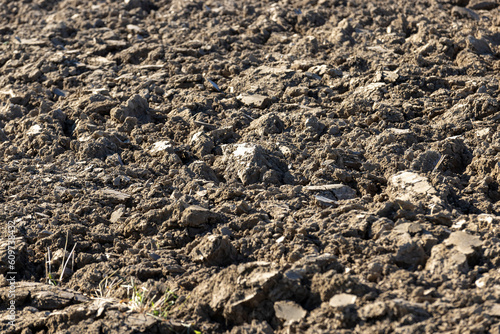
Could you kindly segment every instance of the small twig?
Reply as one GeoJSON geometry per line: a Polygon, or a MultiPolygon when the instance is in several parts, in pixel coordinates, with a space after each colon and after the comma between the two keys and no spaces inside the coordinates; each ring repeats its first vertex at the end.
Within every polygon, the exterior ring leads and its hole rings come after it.
{"type": "Polygon", "coordinates": [[[446,156],[447,155],[442,155],[434,168],[433,167],[432,173],[436,172],[437,171],[439,167],[442,163],[446,156]]]}
{"type": "Polygon", "coordinates": [[[244,116],[250,119],[251,120],[255,120],[255,118],[251,117],[251,116],[244,113],[243,112],[243,116],[244,116]]]}

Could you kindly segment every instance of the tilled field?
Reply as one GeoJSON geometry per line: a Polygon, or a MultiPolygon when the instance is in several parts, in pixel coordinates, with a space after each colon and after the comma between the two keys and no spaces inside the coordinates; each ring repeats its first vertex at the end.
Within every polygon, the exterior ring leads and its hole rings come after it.
{"type": "Polygon", "coordinates": [[[500,333],[500,177],[499,90],[500,68],[500,10],[496,1],[440,0],[392,1],[338,0],[154,1],[2,0],[0,6],[0,219],[2,226],[0,262],[1,333],[233,333],[500,333]],[[15,266],[10,267],[8,245],[15,245],[15,266]],[[15,299],[11,297],[11,271],[16,272],[15,299]],[[9,324],[11,302],[15,303],[15,327],[9,324]]]}

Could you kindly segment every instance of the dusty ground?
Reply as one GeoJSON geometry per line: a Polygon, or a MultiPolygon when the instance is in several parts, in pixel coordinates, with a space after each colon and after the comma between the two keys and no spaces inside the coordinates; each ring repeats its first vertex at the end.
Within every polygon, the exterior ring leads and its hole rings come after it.
{"type": "Polygon", "coordinates": [[[0,5],[0,218],[2,225],[0,265],[1,333],[20,333],[500,333],[500,190],[499,80],[500,76],[500,12],[498,2],[461,0],[371,1],[360,0],[204,1],[159,1],[1,0],[0,5]],[[8,222],[15,227],[16,327],[9,326],[9,283],[8,222]],[[61,281],[59,276],[69,255],[71,256],[61,281]],[[46,262],[50,258],[50,278],[46,262]]]}

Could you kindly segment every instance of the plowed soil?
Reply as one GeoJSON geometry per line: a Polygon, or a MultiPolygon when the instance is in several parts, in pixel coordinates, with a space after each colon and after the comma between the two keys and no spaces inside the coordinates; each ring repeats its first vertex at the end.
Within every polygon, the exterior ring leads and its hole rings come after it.
{"type": "Polygon", "coordinates": [[[243,1],[133,0],[34,0],[0,1],[0,221],[2,227],[0,257],[0,332],[13,333],[500,333],[500,102],[500,10],[498,1],[456,0],[247,0],[243,1]]]}

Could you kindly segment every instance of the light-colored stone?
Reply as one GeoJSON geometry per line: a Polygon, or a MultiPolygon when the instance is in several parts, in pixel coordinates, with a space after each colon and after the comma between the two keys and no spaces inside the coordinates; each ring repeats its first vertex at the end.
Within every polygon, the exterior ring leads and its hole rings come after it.
{"type": "Polygon", "coordinates": [[[429,206],[434,205],[443,205],[441,198],[438,196],[438,192],[425,176],[411,171],[402,171],[392,176],[389,180],[389,189],[388,193],[391,200],[397,202],[407,202],[417,206],[421,205],[422,200],[424,200],[425,204],[429,206]]]}
{"type": "Polygon", "coordinates": [[[181,220],[181,226],[196,227],[209,223],[212,219],[213,220],[217,219],[218,214],[200,206],[192,205],[184,210],[181,220]]]}
{"type": "Polygon", "coordinates": [[[102,196],[108,199],[114,200],[118,202],[124,202],[130,199],[131,197],[131,195],[115,190],[111,189],[103,189],[100,191],[102,196]]]}
{"type": "Polygon", "coordinates": [[[150,154],[155,155],[157,155],[165,152],[172,153],[173,151],[173,145],[167,140],[163,140],[165,141],[159,141],[154,143],[149,150],[150,154]]]}
{"type": "Polygon", "coordinates": [[[348,186],[341,184],[329,184],[327,185],[318,185],[308,186],[304,187],[304,190],[309,191],[331,191],[339,201],[340,200],[352,199],[356,197],[356,191],[348,186]]]}
{"type": "Polygon", "coordinates": [[[340,293],[342,294],[337,294],[332,297],[329,302],[329,305],[333,307],[341,308],[342,307],[346,307],[350,305],[354,305],[358,296],[352,294],[340,293]]]}
{"type": "Polygon", "coordinates": [[[306,316],[307,312],[299,305],[294,302],[290,301],[279,301],[274,304],[274,308],[276,317],[284,321],[284,325],[287,326],[295,322],[299,322],[306,316]]]}
{"type": "Polygon", "coordinates": [[[118,209],[114,211],[111,215],[110,220],[113,224],[114,223],[118,222],[123,215],[124,213],[124,209],[122,208],[118,208],[118,209]]]}
{"type": "Polygon", "coordinates": [[[474,236],[462,231],[457,231],[452,233],[451,233],[449,237],[444,242],[447,246],[453,245],[456,249],[464,254],[469,255],[474,253],[475,251],[474,249],[479,247],[483,244],[479,237],[474,236]]]}
{"type": "Polygon", "coordinates": [[[238,100],[245,105],[250,107],[254,107],[258,108],[263,109],[267,107],[271,104],[271,100],[266,96],[258,94],[241,94],[237,96],[238,100]]]}

